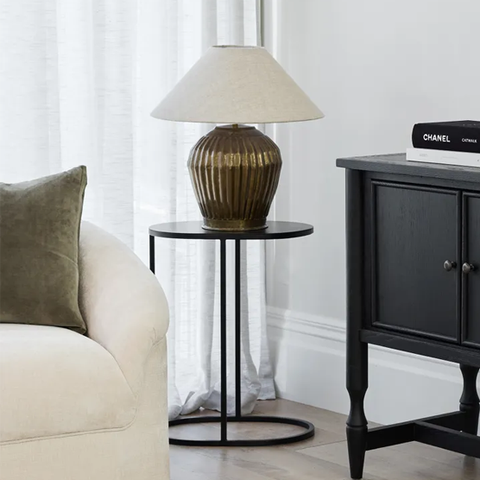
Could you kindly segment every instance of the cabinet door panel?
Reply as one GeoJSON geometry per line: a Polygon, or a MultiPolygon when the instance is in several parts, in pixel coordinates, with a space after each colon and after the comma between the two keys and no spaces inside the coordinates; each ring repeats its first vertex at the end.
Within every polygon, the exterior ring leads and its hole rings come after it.
{"type": "Polygon", "coordinates": [[[375,326],[388,328],[455,341],[459,341],[459,295],[460,269],[458,265],[450,271],[444,270],[444,261],[459,262],[459,229],[458,218],[460,194],[455,191],[417,187],[408,185],[381,183],[373,183],[372,202],[372,215],[373,221],[372,244],[374,264],[373,279],[373,322],[375,326]]]}
{"type": "Polygon", "coordinates": [[[480,347],[480,195],[476,194],[466,194],[464,204],[464,262],[474,265],[475,269],[474,271],[463,276],[464,306],[464,340],[480,347]]]}

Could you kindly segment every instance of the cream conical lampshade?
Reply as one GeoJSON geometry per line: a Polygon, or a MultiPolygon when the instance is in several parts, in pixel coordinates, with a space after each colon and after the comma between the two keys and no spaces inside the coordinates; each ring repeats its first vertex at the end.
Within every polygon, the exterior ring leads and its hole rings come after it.
{"type": "Polygon", "coordinates": [[[249,123],[273,123],[301,121],[321,118],[325,116],[280,65],[263,47],[214,46],[210,48],[177,84],[152,113],[153,117],[168,120],[187,122],[226,123],[240,124],[249,123]]]}

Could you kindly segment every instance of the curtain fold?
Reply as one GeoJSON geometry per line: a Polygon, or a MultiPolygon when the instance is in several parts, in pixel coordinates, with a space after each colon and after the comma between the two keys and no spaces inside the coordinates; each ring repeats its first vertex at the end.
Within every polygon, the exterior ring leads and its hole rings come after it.
{"type": "MultiPolygon", "coordinates": [[[[160,121],[150,117],[151,111],[211,44],[257,44],[260,24],[258,0],[68,0],[1,0],[0,6],[0,182],[15,182],[46,175],[81,164],[88,168],[88,185],[85,200],[84,217],[112,232],[131,247],[146,261],[148,253],[148,226],[159,222],[201,219],[192,190],[186,164],[190,148],[213,126],[160,121]]],[[[194,241],[157,239],[157,273],[169,299],[171,318],[169,334],[170,417],[188,413],[202,407],[219,409],[219,296],[218,247],[214,241],[194,241]]],[[[245,413],[251,411],[257,399],[275,397],[266,339],[264,244],[249,241],[242,249],[244,261],[242,265],[242,402],[245,413]]],[[[229,370],[233,374],[233,298],[230,293],[228,298],[229,370]]],[[[233,414],[233,375],[229,375],[228,411],[233,414]]],[[[228,280],[233,286],[233,263],[229,245],[228,280]]]]}

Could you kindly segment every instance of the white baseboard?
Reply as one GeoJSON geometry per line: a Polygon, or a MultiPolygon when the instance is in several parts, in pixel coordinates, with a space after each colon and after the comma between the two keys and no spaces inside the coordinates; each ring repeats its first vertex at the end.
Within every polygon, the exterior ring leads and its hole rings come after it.
{"type": "MultiPolygon", "coordinates": [[[[345,385],[345,349],[346,325],[343,321],[269,307],[267,316],[269,341],[278,395],[283,398],[341,413],[348,414],[349,400],[345,385]]],[[[370,345],[369,350],[369,388],[365,402],[367,417],[370,421],[387,424],[457,410],[462,388],[461,374],[457,365],[438,360],[370,345]]]]}

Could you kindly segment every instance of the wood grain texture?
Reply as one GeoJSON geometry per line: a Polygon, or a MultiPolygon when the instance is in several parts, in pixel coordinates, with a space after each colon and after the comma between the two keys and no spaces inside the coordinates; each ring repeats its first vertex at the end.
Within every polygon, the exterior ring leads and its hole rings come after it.
{"type": "Polygon", "coordinates": [[[459,329],[459,314],[457,292],[460,276],[460,260],[458,256],[458,221],[457,214],[460,198],[456,191],[387,183],[373,182],[371,199],[373,239],[372,252],[375,272],[374,279],[374,325],[388,327],[457,341],[459,329]],[[457,267],[447,272],[444,268],[444,261],[454,262],[457,267]]]}
{"type": "Polygon", "coordinates": [[[475,270],[467,275],[463,275],[465,298],[465,340],[476,345],[480,346],[480,195],[469,194],[465,196],[465,236],[466,236],[464,261],[474,265],[475,270]]]}
{"type": "Polygon", "coordinates": [[[480,168],[432,164],[407,161],[404,153],[397,154],[379,155],[357,157],[343,158],[337,159],[336,166],[356,170],[404,175],[464,182],[471,183],[473,189],[478,190],[480,182],[480,168]]]}
{"type": "MultiPolygon", "coordinates": [[[[313,422],[317,429],[316,437],[301,443],[275,447],[255,448],[217,448],[171,447],[171,480],[349,480],[347,451],[344,432],[345,416],[319,409],[283,400],[258,402],[255,413],[271,415],[283,415],[303,418],[313,422]]],[[[480,476],[480,460],[415,443],[399,446],[368,452],[364,476],[364,480],[478,480],[480,476]]],[[[268,434],[278,434],[285,427],[274,424],[268,434]]],[[[271,428],[262,424],[261,429],[271,428]]],[[[252,431],[255,436],[260,434],[252,431]]],[[[198,428],[190,426],[185,428],[198,428]]]]}

